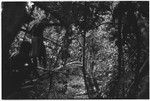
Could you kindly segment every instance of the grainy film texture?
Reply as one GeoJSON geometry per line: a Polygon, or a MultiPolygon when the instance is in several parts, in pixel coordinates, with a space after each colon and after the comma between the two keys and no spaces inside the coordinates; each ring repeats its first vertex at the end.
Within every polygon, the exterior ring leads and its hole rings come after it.
{"type": "Polygon", "coordinates": [[[149,99],[149,1],[77,1],[69,1],[67,2],[61,1],[55,2],[2,2],[2,44],[2,99],[149,99]]]}

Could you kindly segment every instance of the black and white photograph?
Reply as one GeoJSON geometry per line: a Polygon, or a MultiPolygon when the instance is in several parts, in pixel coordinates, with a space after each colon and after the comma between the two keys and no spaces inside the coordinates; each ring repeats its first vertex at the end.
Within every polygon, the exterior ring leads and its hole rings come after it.
{"type": "Polygon", "coordinates": [[[21,100],[27,99],[31,100],[35,99],[54,100],[81,99],[85,100],[92,99],[149,99],[149,1],[120,1],[118,0],[110,1],[39,1],[12,1],[1,1],[1,25],[2,59],[1,78],[2,100],[12,99],[21,100]]]}

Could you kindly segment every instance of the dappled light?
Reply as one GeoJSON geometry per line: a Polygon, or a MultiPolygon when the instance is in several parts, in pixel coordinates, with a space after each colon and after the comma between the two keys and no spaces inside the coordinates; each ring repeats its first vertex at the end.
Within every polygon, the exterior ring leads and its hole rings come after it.
{"type": "Polygon", "coordinates": [[[142,99],[140,98],[149,99],[149,61],[148,53],[149,55],[149,18],[147,14],[148,13],[149,3],[140,1],[91,1],[87,2],[83,1],[79,2],[73,2],[28,2],[19,4],[23,9],[16,9],[17,3],[12,3],[3,2],[2,13],[3,41],[3,70],[2,68],[3,76],[3,98],[6,99],[119,99],[142,99]],[[17,18],[17,13],[11,14],[13,10],[17,12],[22,12],[21,16],[17,18]],[[14,16],[14,22],[9,22],[14,16]],[[9,39],[6,38],[11,35],[9,39]],[[6,29],[10,29],[10,31],[6,29]]]}

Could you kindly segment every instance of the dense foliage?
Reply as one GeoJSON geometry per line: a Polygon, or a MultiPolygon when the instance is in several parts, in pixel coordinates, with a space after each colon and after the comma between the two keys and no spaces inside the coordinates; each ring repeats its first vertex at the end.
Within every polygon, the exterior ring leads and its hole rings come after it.
{"type": "Polygon", "coordinates": [[[28,56],[23,54],[23,57],[28,57],[31,62],[23,63],[30,65],[31,71],[25,73],[28,77],[22,79],[21,86],[17,86],[17,89],[21,89],[21,91],[13,91],[4,98],[25,98],[60,99],[77,98],[81,99],[86,98],[92,99],[97,98],[148,98],[149,90],[148,92],[149,84],[149,73],[148,54],[149,50],[148,45],[149,37],[148,33],[149,29],[148,12],[148,2],[116,2],[112,1],[110,2],[29,2],[24,5],[28,19],[25,23],[22,24],[9,48],[9,56],[8,61],[10,67],[8,75],[22,75],[16,73],[23,73],[27,70],[23,66],[16,69],[17,63],[13,63],[17,56],[21,55],[22,46],[23,42],[27,42],[31,45],[31,49],[25,49],[29,50],[28,56]],[[22,93],[26,93],[25,97],[22,93]]]}

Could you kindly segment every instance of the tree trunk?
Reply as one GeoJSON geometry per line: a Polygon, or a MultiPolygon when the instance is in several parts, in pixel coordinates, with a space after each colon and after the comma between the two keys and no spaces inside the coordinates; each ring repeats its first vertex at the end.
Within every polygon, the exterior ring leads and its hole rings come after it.
{"type": "Polygon", "coordinates": [[[118,37],[117,45],[118,47],[118,54],[119,52],[118,59],[118,73],[116,77],[116,80],[114,81],[114,85],[111,92],[109,93],[111,93],[110,96],[114,98],[123,98],[124,96],[124,91],[123,87],[124,89],[123,78],[124,68],[122,64],[123,53],[123,49],[122,48],[123,43],[122,36],[123,38],[122,31],[122,17],[120,14],[119,18],[115,19],[115,23],[117,26],[118,32],[117,36],[118,34],[117,38],[118,37]]]}
{"type": "Polygon", "coordinates": [[[85,54],[86,56],[85,52],[86,48],[85,50],[86,39],[85,34],[86,36],[86,32],[84,30],[83,37],[83,65],[82,70],[85,84],[85,89],[86,87],[87,93],[89,98],[93,98],[92,97],[90,93],[89,87],[87,86],[89,86],[88,83],[86,71],[85,67],[86,69],[86,63],[85,54]]]}
{"type": "Polygon", "coordinates": [[[136,57],[136,62],[135,73],[135,77],[133,85],[132,85],[128,95],[128,98],[136,98],[138,93],[138,89],[140,78],[141,80],[139,69],[140,71],[140,65],[141,67],[140,62],[140,51],[141,47],[140,46],[141,40],[140,36],[141,38],[139,30],[137,29],[139,29],[137,25],[137,19],[134,13],[134,11],[132,11],[128,13],[131,14],[132,18],[132,22],[133,21],[130,26],[131,26],[134,28],[132,29],[133,33],[135,33],[136,39],[136,48],[137,52],[136,57]],[[132,92],[133,89],[134,92],[132,92]]]}

